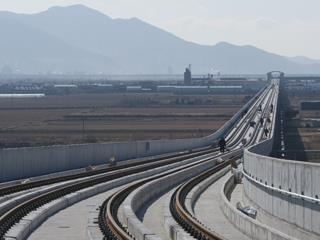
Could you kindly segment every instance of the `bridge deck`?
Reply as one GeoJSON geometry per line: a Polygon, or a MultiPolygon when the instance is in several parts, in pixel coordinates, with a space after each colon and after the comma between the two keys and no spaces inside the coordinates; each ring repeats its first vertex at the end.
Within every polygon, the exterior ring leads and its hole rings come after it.
{"type": "MultiPolygon", "coordinates": [[[[231,173],[228,173],[213,184],[202,194],[196,204],[195,209],[195,213],[197,218],[208,227],[228,239],[239,240],[249,240],[250,238],[245,235],[237,229],[230,223],[221,210],[219,205],[220,199],[220,193],[223,185],[231,173]]],[[[236,197],[240,195],[237,194],[236,197]]],[[[233,200],[236,201],[236,199],[233,200]]]]}
{"type": "Polygon", "coordinates": [[[168,197],[172,194],[174,190],[171,190],[152,203],[148,208],[144,215],[143,220],[143,222],[146,226],[149,229],[153,232],[163,240],[170,240],[168,234],[165,229],[164,224],[164,208],[164,204],[168,197]]]}
{"type": "MultiPolygon", "coordinates": [[[[59,239],[64,240],[87,240],[87,228],[89,219],[89,215],[91,211],[95,209],[95,207],[100,205],[104,200],[121,188],[114,188],[114,189],[87,199],[73,205],[59,212],[51,217],[40,226],[36,231],[32,233],[28,240],[54,240],[59,239]]],[[[102,232],[101,235],[102,240],[102,232]]]]}

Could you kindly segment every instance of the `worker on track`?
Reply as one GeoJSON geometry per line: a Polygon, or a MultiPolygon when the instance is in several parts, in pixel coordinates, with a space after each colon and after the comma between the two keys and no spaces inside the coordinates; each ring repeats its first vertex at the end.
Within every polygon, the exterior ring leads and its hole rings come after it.
{"type": "Polygon", "coordinates": [[[269,123],[271,123],[271,120],[269,116],[267,119],[268,124],[269,123]]]}
{"type": "Polygon", "coordinates": [[[260,125],[262,126],[264,122],[264,120],[261,116],[260,121],[260,125]]]}
{"type": "Polygon", "coordinates": [[[221,153],[224,153],[226,148],[226,141],[224,137],[222,137],[219,141],[218,143],[220,150],[221,153]]]}

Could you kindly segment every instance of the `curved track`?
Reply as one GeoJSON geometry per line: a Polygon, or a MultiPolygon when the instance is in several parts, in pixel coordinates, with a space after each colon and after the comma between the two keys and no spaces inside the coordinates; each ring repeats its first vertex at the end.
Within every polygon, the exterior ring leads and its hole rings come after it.
{"type": "Polygon", "coordinates": [[[6,232],[17,222],[24,216],[43,205],[68,194],[102,183],[108,182],[119,178],[138,173],[163,166],[180,162],[186,159],[193,158],[198,156],[202,156],[214,152],[214,149],[207,149],[192,153],[187,153],[169,158],[159,159],[156,161],[149,162],[142,164],[137,163],[130,167],[126,167],[120,171],[111,171],[106,174],[95,175],[91,177],[83,179],[80,179],[74,182],[69,182],[61,186],[40,195],[26,199],[15,207],[10,209],[2,215],[0,217],[0,240],[4,237],[6,232]]]}
{"type": "MultiPolygon", "coordinates": [[[[96,170],[63,176],[56,177],[40,180],[29,182],[23,183],[19,183],[12,185],[8,186],[0,187],[0,197],[16,193],[23,191],[32,189],[57,183],[89,177],[95,176],[101,174],[112,172],[118,170],[125,169],[130,167],[134,167],[146,164],[155,161],[159,161],[164,160],[169,158],[182,157],[189,153],[184,152],[182,153],[178,153],[167,156],[152,158],[138,162],[128,163],[124,165],[118,166],[111,166],[104,169],[96,170]]],[[[213,150],[208,148],[204,148],[202,149],[197,149],[192,152],[192,154],[198,154],[200,155],[213,150]]]]}
{"type": "MultiPolygon", "coordinates": [[[[223,168],[228,164],[221,164],[216,166],[204,173],[192,179],[186,183],[182,185],[176,190],[172,196],[170,203],[170,210],[175,220],[192,236],[197,239],[223,240],[224,238],[212,230],[207,228],[186,209],[185,202],[186,198],[189,192],[198,184],[223,168]]],[[[275,91],[271,89],[271,93],[265,105],[264,110],[261,114],[261,117],[265,118],[269,116],[271,111],[270,107],[276,95],[275,91]]],[[[261,141],[263,136],[259,135],[260,129],[266,127],[267,122],[261,125],[263,126],[258,126],[254,134],[246,146],[249,146],[257,141],[261,141]]]]}
{"type": "MultiPolygon", "coordinates": [[[[179,187],[174,196],[174,200],[172,205],[172,209],[176,209],[176,204],[181,206],[176,210],[176,219],[190,234],[199,239],[221,239],[217,235],[204,228],[199,221],[188,215],[185,211],[183,200],[190,189],[198,183],[205,179],[213,173],[229,165],[231,161],[237,159],[242,155],[241,142],[244,136],[250,128],[249,124],[256,116],[258,106],[264,103],[267,107],[273,95],[272,87],[268,87],[260,97],[250,111],[244,117],[239,125],[234,128],[237,130],[229,132],[227,139],[229,143],[228,145],[229,149],[233,155],[229,160],[217,165],[208,171],[202,174],[188,183],[191,183],[185,187],[187,188],[179,187]]],[[[156,176],[129,186],[116,193],[105,201],[102,205],[99,216],[99,225],[106,239],[135,239],[130,233],[129,234],[118,218],[118,211],[122,203],[129,194],[139,187],[146,183],[181,170],[182,169],[177,169],[165,174],[161,174],[156,176]]],[[[224,153],[217,156],[223,156],[231,153],[224,153]]],[[[252,136],[251,140],[247,143],[249,144],[253,141],[254,137],[252,136]]],[[[199,163],[195,163],[194,165],[201,164],[199,163]]],[[[259,125],[255,128],[258,129],[259,125]]]]}

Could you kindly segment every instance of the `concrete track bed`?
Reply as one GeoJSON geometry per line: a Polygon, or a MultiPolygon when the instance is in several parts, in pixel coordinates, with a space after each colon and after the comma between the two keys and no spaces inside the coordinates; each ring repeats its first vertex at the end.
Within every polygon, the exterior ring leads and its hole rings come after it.
{"type": "Polygon", "coordinates": [[[172,168],[184,165],[201,159],[203,156],[192,158],[184,161],[168,165],[154,169],[144,172],[131,175],[105,183],[100,184],[65,196],[61,198],[47,204],[43,206],[36,211],[32,212],[25,217],[12,228],[6,235],[9,239],[14,238],[18,240],[26,239],[34,230],[42,224],[45,220],[59,211],[76,203],[83,200],[100,193],[105,192],[113,188],[118,187],[136,180],[152,176],[159,173],[166,171],[172,168]]]}
{"type": "MultiPolygon", "coordinates": [[[[130,194],[123,204],[123,209],[121,218],[124,224],[128,227],[128,231],[135,236],[136,240],[155,239],[159,239],[156,235],[148,229],[144,225],[137,215],[138,211],[145,205],[149,203],[155,198],[156,198],[188,179],[197,175],[211,167],[216,166],[216,159],[211,161],[205,162],[193,167],[185,169],[174,174],[169,175],[159,179],[154,180],[138,188],[130,194]]],[[[166,224],[170,222],[174,224],[170,219],[165,219],[166,224]]],[[[185,234],[181,234],[181,230],[179,236],[185,237],[185,234]]],[[[171,228],[170,226],[166,226],[167,229],[171,228]]],[[[167,234],[172,236],[172,232],[167,234]]],[[[166,210],[166,216],[168,213],[166,210]]]]}

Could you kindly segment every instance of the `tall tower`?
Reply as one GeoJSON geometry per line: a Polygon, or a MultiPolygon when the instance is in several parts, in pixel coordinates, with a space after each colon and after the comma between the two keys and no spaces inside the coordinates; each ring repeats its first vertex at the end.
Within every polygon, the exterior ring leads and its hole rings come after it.
{"type": "Polygon", "coordinates": [[[189,66],[189,67],[185,69],[184,76],[184,85],[191,85],[192,80],[191,65],[190,63],[189,66]]]}

